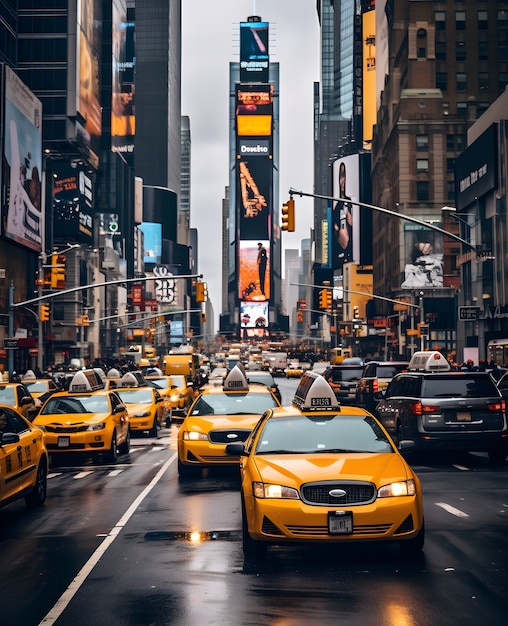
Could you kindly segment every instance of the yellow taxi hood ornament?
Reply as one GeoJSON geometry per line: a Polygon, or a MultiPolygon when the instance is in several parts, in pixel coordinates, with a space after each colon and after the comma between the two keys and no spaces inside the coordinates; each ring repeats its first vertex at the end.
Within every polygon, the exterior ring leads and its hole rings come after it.
{"type": "Polygon", "coordinates": [[[303,411],[336,411],[341,408],[334,392],[324,377],[311,371],[305,372],[301,379],[293,399],[293,404],[303,411]]]}

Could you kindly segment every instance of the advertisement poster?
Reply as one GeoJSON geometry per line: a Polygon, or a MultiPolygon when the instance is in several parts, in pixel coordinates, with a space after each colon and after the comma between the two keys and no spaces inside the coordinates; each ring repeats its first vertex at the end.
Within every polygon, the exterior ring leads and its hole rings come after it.
{"type": "Polygon", "coordinates": [[[3,171],[2,216],[2,231],[5,236],[35,251],[41,251],[43,222],[41,206],[42,144],[41,122],[42,118],[42,104],[10,68],[5,67],[5,101],[3,171]]]}
{"type": "Polygon", "coordinates": [[[79,74],[78,111],[85,120],[84,127],[90,136],[100,137],[102,130],[102,110],[100,100],[100,52],[102,40],[102,15],[101,5],[98,0],[91,0],[81,3],[78,56],[79,62],[79,74]]]}
{"type": "Polygon", "coordinates": [[[332,237],[332,269],[342,269],[344,263],[357,261],[359,257],[359,212],[358,205],[353,204],[352,201],[359,201],[359,155],[352,155],[335,160],[333,164],[333,198],[340,198],[333,204],[331,229],[332,237]]]}
{"type": "Polygon", "coordinates": [[[443,287],[443,235],[439,232],[414,225],[405,225],[404,232],[404,237],[406,264],[404,269],[405,279],[400,286],[405,289],[432,287],[443,287]]]}
{"type": "Polygon", "coordinates": [[[270,249],[268,240],[264,240],[256,243],[255,241],[240,241],[239,256],[239,296],[240,300],[252,302],[263,302],[269,300],[270,296],[270,249]]]}
{"type": "Polygon", "coordinates": [[[269,22],[240,22],[240,80],[243,82],[267,82],[269,70],[269,22]]]}

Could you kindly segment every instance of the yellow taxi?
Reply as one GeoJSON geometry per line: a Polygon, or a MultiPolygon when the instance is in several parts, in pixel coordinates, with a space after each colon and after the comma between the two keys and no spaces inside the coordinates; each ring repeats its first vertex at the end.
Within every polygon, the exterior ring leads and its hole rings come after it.
{"type": "Polygon", "coordinates": [[[235,459],[240,455],[243,552],[246,558],[261,557],[270,544],[317,542],[344,542],[391,541],[399,543],[402,551],[409,555],[419,554],[424,544],[424,514],[420,480],[407,463],[380,422],[366,410],[350,406],[341,406],[329,384],[322,376],[309,372],[302,377],[291,406],[266,411],[245,443],[229,443],[225,451],[235,459]]]}
{"type": "Polygon", "coordinates": [[[27,387],[24,383],[12,382],[0,383],[0,404],[9,406],[14,408],[22,414],[25,418],[30,419],[37,410],[35,401],[27,387]]]}
{"type": "Polygon", "coordinates": [[[116,390],[122,402],[127,407],[131,432],[147,432],[149,437],[157,437],[158,433],[158,429],[166,419],[166,413],[170,411],[170,405],[155,387],[140,384],[138,379],[133,372],[127,372],[120,380],[116,390]]]}
{"type": "Polygon", "coordinates": [[[192,384],[188,381],[184,375],[173,375],[147,375],[146,379],[160,388],[161,393],[164,391],[169,398],[171,405],[171,410],[172,416],[180,415],[184,418],[195,397],[195,391],[192,384]]]}
{"type": "Polygon", "coordinates": [[[263,385],[249,386],[243,366],[235,365],[226,377],[222,387],[210,386],[204,389],[191,406],[178,431],[178,471],[181,478],[191,474],[197,469],[210,466],[238,465],[239,457],[235,458],[226,454],[225,449],[228,442],[244,442],[262,414],[268,409],[281,406],[269,388],[263,385]]]}
{"type": "Polygon", "coordinates": [[[42,430],[26,419],[17,411],[9,406],[0,406],[0,507],[4,506],[17,499],[24,498],[27,506],[42,506],[46,500],[48,467],[48,455],[44,441],[44,434],[42,430]]]}
{"type": "Polygon", "coordinates": [[[288,364],[284,371],[286,378],[299,378],[302,376],[304,371],[302,365],[298,362],[293,362],[288,364]]]}
{"type": "Polygon", "coordinates": [[[49,397],[34,420],[34,424],[44,427],[46,448],[55,460],[55,455],[74,453],[100,455],[105,462],[116,463],[118,452],[128,453],[130,448],[130,428],[128,411],[115,390],[105,390],[101,379],[95,370],[79,370],[71,379],[68,391],[56,392],[49,397]]]}
{"type": "Polygon", "coordinates": [[[22,383],[26,386],[32,397],[36,400],[41,396],[50,392],[56,391],[60,389],[53,379],[49,378],[37,378],[33,370],[27,370],[27,371],[22,378],[22,383]]]}

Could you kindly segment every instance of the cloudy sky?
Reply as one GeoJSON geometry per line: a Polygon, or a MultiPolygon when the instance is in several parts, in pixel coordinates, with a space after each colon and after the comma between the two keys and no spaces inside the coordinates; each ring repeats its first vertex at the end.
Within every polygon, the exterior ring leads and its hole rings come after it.
{"type": "MultiPolygon", "coordinates": [[[[190,117],[191,143],[191,225],[199,231],[199,271],[203,273],[216,314],[221,313],[221,210],[225,187],[229,184],[228,167],[229,63],[239,61],[239,23],[256,14],[270,23],[270,60],[280,64],[280,205],[287,199],[290,186],[311,193],[313,189],[313,83],[319,80],[319,28],[315,0],[182,0],[182,114],[190,117]]],[[[282,234],[284,248],[300,248],[300,240],[309,237],[312,220],[312,199],[296,197],[296,232],[282,234]]]]}

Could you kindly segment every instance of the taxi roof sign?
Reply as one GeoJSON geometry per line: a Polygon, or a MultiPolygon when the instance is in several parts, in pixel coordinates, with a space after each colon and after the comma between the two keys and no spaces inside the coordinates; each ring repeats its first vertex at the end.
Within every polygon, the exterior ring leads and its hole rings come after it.
{"type": "Polygon", "coordinates": [[[126,372],[121,378],[118,385],[120,387],[138,387],[140,384],[138,378],[136,377],[134,372],[126,372]]]}
{"type": "Polygon", "coordinates": [[[244,367],[240,367],[237,363],[227,375],[224,380],[223,385],[223,389],[226,391],[248,391],[249,387],[244,367]]]}
{"type": "Polygon", "coordinates": [[[413,354],[408,365],[408,370],[411,371],[440,372],[450,371],[451,368],[449,363],[441,352],[437,351],[418,351],[413,354]]]}
{"type": "Polygon", "coordinates": [[[103,382],[97,372],[92,369],[80,370],[73,376],[69,385],[69,392],[85,392],[96,391],[104,388],[103,382]]]}
{"type": "Polygon", "coordinates": [[[324,377],[311,371],[306,371],[301,378],[293,399],[293,404],[303,411],[336,411],[341,408],[333,390],[324,377]]]}
{"type": "Polygon", "coordinates": [[[121,374],[119,370],[115,368],[110,368],[112,369],[109,369],[106,376],[108,379],[115,378],[121,378],[121,374]]]}
{"type": "Polygon", "coordinates": [[[36,378],[35,374],[33,370],[29,369],[30,370],[27,370],[22,379],[23,381],[28,380],[36,380],[36,378]]]}

